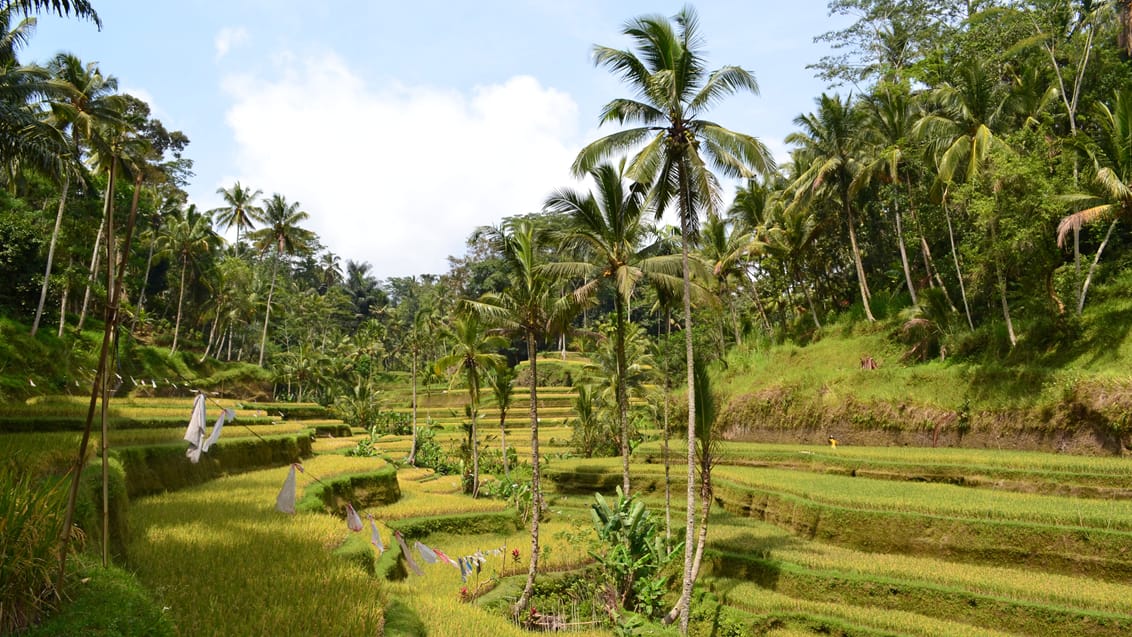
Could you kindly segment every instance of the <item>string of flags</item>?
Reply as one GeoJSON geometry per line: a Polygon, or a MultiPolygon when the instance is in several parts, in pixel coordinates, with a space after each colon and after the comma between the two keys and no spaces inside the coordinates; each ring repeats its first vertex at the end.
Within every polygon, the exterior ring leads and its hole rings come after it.
{"type": "MultiPolygon", "coordinates": [[[[506,546],[487,550],[478,550],[474,553],[454,559],[438,548],[431,547],[419,541],[414,541],[412,547],[423,562],[427,564],[445,563],[452,566],[460,572],[462,582],[466,582],[469,576],[480,572],[490,555],[497,557],[506,553],[506,546]]],[[[275,510],[288,514],[294,514],[297,488],[296,479],[298,473],[303,473],[315,481],[322,483],[318,478],[306,473],[301,463],[292,463],[276,500],[275,510]]],[[[413,557],[409,547],[400,531],[393,530],[392,537],[399,547],[409,569],[414,574],[423,576],[424,572],[413,557]]],[[[348,503],[346,507],[346,527],[353,532],[361,532],[364,526],[360,516],[352,504],[348,503]]],[[[367,513],[370,529],[370,542],[381,555],[386,549],[382,540],[373,515],[367,513]]]]}

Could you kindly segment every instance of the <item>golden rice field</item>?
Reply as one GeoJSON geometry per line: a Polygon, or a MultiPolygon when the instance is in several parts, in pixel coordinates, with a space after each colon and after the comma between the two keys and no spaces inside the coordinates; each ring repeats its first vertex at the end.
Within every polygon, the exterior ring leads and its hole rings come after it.
{"type": "MultiPolygon", "coordinates": [[[[506,619],[459,600],[462,583],[457,570],[445,564],[421,565],[425,573],[399,582],[380,581],[344,561],[330,558],[330,552],[350,534],[341,518],[323,514],[286,515],[274,511],[275,496],[286,475],[286,467],[219,479],[207,485],[139,500],[130,512],[134,535],[130,545],[130,565],[172,613],[182,634],[237,635],[315,635],[378,634],[384,605],[391,595],[409,604],[433,635],[501,636],[526,634],[506,619]]],[[[380,520],[502,508],[500,503],[455,495],[459,480],[451,476],[427,481],[429,471],[409,468],[401,471],[402,502],[364,510],[380,520]]],[[[530,547],[529,533],[518,531],[504,536],[435,536],[427,541],[454,557],[499,547],[518,548],[525,557],[530,547]]],[[[546,569],[575,565],[588,558],[582,548],[553,539],[556,531],[569,527],[565,522],[546,523],[546,569]]],[[[328,477],[338,473],[374,469],[375,459],[318,456],[303,463],[309,476],[328,477]]],[[[510,575],[526,568],[525,558],[518,566],[501,557],[483,567],[483,582],[493,574],[510,575]]],[[[377,525],[387,546],[392,540],[387,525],[377,525]]],[[[312,481],[299,474],[300,490],[312,481]]]]}

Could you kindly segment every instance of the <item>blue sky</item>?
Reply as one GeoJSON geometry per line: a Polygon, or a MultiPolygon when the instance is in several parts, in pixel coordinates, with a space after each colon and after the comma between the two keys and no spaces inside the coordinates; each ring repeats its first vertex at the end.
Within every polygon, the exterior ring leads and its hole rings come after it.
{"type": "MultiPolygon", "coordinates": [[[[446,256],[464,254],[464,240],[477,225],[496,223],[504,216],[536,211],[552,189],[575,185],[568,167],[582,145],[615,129],[596,127],[601,106],[627,91],[608,71],[593,67],[590,55],[594,43],[622,48],[630,45],[619,29],[630,18],[645,14],[672,15],[681,3],[587,0],[309,2],[286,0],[188,0],[180,2],[94,1],[105,27],[100,31],[87,22],[42,16],[32,41],[20,53],[22,62],[44,62],[57,51],[68,50],[119,79],[120,89],[146,100],[167,127],[184,131],[192,140],[186,154],[195,161],[195,178],[188,189],[193,201],[206,210],[220,204],[215,190],[239,180],[266,193],[278,192],[302,204],[326,247],[343,258],[370,262],[378,278],[447,271],[446,256]]],[[[711,119],[761,139],[782,159],[794,117],[809,110],[826,85],[805,68],[827,52],[813,37],[846,22],[827,17],[826,0],[795,0],[791,2],[713,0],[696,3],[710,68],[733,63],[755,72],[762,95],[738,95],[711,111],[711,119]]]]}

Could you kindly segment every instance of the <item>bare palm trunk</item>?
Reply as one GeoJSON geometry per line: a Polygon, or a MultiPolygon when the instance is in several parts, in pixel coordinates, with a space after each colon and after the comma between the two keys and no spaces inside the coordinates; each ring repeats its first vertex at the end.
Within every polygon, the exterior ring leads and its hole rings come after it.
{"type": "Polygon", "coordinates": [[[44,278],[41,289],[40,297],[30,334],[34,337],[38,330],[46,300],[52,268],[55,249],[65,209],[69,189],[70,173],[66,171],[64,178],[56,219],[50,241],[44,278]]]}
{"type": "Polygon", "coordinates": [[[502,461],[506,479],[510,479],[509,470],[509,465],[507,453],[506,434],[506,428],[505,424],[506,416],[506,410],[505,406],[501,404],[500,407],[500,419],[499,423],[501,432],[501,439],[502,461]]]}
{"type": "Polygon", "coordinates": [[[754,276],[750,276],[752,291],[752,297],[758,310],[761,319],[768,334],[772,331],[764,306],[761,301],[760,295],[758,289],[754,276]]]}
{"type": "Polygon", "coordinates": [[[529,566],[526,583],[519,599],[512,609],[513,615],[517,615],[528,607],[533,592],[539,557],[539,520],[542,508],[542,498],[540,481],[539,452],[539,429],[537,407],[537,378],[535,334],[529,328],[526,333],[528,356],[531,365],[530,400],[529,410],[531,433],[532,474],[531,481],[531,546],[529,566]]]}
{"type": "Polygon", "coordinates": [[[176,351],[179,334],[179,328],[182,316],[183,300],[185,281],[185,276],[187,268],[187,257],[183,256],[182,261],[182,270],[180,278],[178,305],[177,313],[175,322],[174,337],[171,348],[171,353],[176,351]]]}
{"type": "Polygon", "coordinates": [[[855,228],[855,220],[850,206],[846,205],[845,210],[852,252],[859,285],[859,289],[866,317],[868,321],[872,322],[876,321],[870,306],[871,295],[868,288],[864,269],[860,254],[855,228]]]}
{"type": "Polygon", "coordinates": [[[663,623],[670,624],[680,617],[682,632],[687,632],[691,594],[694,581],[693,566],[694,562],[693,545],[695,529],[695,444],[696,440],[695,421],[694,354],[692,337],[691,290],[689,267],[689,237],[688,218],[692,212],[689,208],[687,176],[682,169],[680,175],[682,195],[680,199],[683,208],[681,217],[683,282],[683,303],[688,404],[687,447],[687,477],[685,547],[684,571],[681,594],[673,609],[664,617],[663,623]]]}
{"type": "MultiPolygon", "coordinates": [[[[65,282],[63,292],[61,296],[60,307],[60,316],[57,334],[57,338],[62,338],[64,331],[66,310],[70,287],[70,283],[69,280],[65,282]]],[[[74,262],[68,264],[68,267],[74,262]]]]}
{"type": "Polygon", "coordinates": [[[145,272],[141,280],[137,309],[137,316],[140,316],[144,307],[144,303],[146,299],[145,294],[151,270],[152,260],[154,252],[155,241],[151,240],[148,251],[146,263],[145,272]]]}
{"type": "Polygon", "coordinates": [[[279,260],[276,254],[276,260],[273,266],[273,271],[271,284],[269,290],[269,294],[266,307],[264,325],[261,339],[258,365],[262,367],[264,362],[266,342],[272,300],[274,291],[279,260]]]}
{"type": "Polygon", "coordinates": [[[917,303],[917,297],[915,287],[913,283],[906,249],[904,241],[902,218],[899,208],[895,208],[894,212],[898,243],[901,260],[907,286],[913,306],[917,303]]]}
{"type": "Polygon", "coordinates": [[[474,403],[471,412],[471,447],[473,462],[472,489],[472,497],[477,499],[479,486],[479,468],[477,420],[478,416],[478,405],[474,403]]]}
{"type": "MultiPolygon", "coordinates": [[[[666,548],[671,545],[671,488],[669,439],[670,435],[669,420],[669,404],[671,381],[668,371],[668,364],[665,365],[664,385],[665,393],[664,398],[663,425],[664,429],[663,446],[663,453],[665,477],[665,522],[666,548]]],[[[670,340],[671,332],[671,316],[666,306],[665,312],[667,340],[670,340]]]]}
{"type": "Polygon", "coordinates": [[[220,321],[219,316],[213,318],[208,337],[206,340],[206,348],[199,362],[204,362],[208,357],[212,349],[215,338],[216,340],[217,331],[217,327],[220,321]]]}
{"type": "Polygon", "coordinates": [[[1077,307],[1077,315],[1080,316],[1083,310],[1088,289],[1102,254],[1117,224],[1117,220],[1115,218],[1110,225],[1102,242],[1098,248],[1097,252],[1085,278],[1085,280],[1080,290],[1077,307]]]}
{"type": "Polygon", "coordinates": [[[418,405],[417,396],[417,353],[414,349],[413,353],[411,366],[412,392],[412,436],[411,449],[407,461],[411,465],[415,466],[415,460],[417,449],[417,409],[418,405]]]}
{"type": "Polygon", "coordinates": [[[955,242],[953,227],[948,207],[946,203],[946,197],[944,197],[943,209],[947,223],[949,240],[957,277],[959,284],[961,295],[966,317],[971,331],[974,331],[973,322],[970,311],[966,293],[965,286],[955,242]]]}
{"type": "MultiPolygon", "coordinates": [[[[84,296],[77,325],[77,329],[81,331],[84,324],[87,313],[92,288],[99,262],[100,251],[101,243],[106,224],[105,216],[100,225],[96,238],[95,244],[93,249],[89,275],[85,289],[84,296]]],[[[110,192],[108,186],[107,193],[107,199],[108,201],[110,192]]]]}
{"type": "Polygon", "coordinates": [[[624,300],[619,291],[615,296],[616,341],[615,346],[617,377],[615,389],[621,438],[620,442],[623,465],[623,494],[628,498],[630,491],[628,405],[625,378],[626,361],[625,352],[625,315],[624,300]]]}

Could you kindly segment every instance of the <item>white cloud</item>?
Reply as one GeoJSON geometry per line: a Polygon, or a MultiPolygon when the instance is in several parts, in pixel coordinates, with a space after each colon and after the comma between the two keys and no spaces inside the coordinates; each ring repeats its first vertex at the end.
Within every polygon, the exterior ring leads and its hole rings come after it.
{"type": "Polygon", "coordinates": [[[249,35],[247,31],[244,27],[225,27],[218,32],[214,39],[215,59],[219,60],[226,56],[234,47],[242,44],[248,40],[249,35]]]}
{"type": "Polygon", "coordinates": [[[371,262],[378,278],[447,271],[446,256],[463,254],[465,239],[476,226],[497,222],[504,216],[538,210],[546,196],[555,188],[574,185],[568,170],[578,148],[578,108],[572,98],[527,76],[513,77],[500,84],[476,87],[468,93],[447,89],[399,84],[370,88],[334,53],[297,60],[294,56],[279,56],[280,77],[264,81],[248,76],[228,76],[223,87],[234,98],[226,118],[235,135],[237,169],[244,184],[299,201],[311,217],[309,224],[329,249],[344,258],[371,262]]]}

